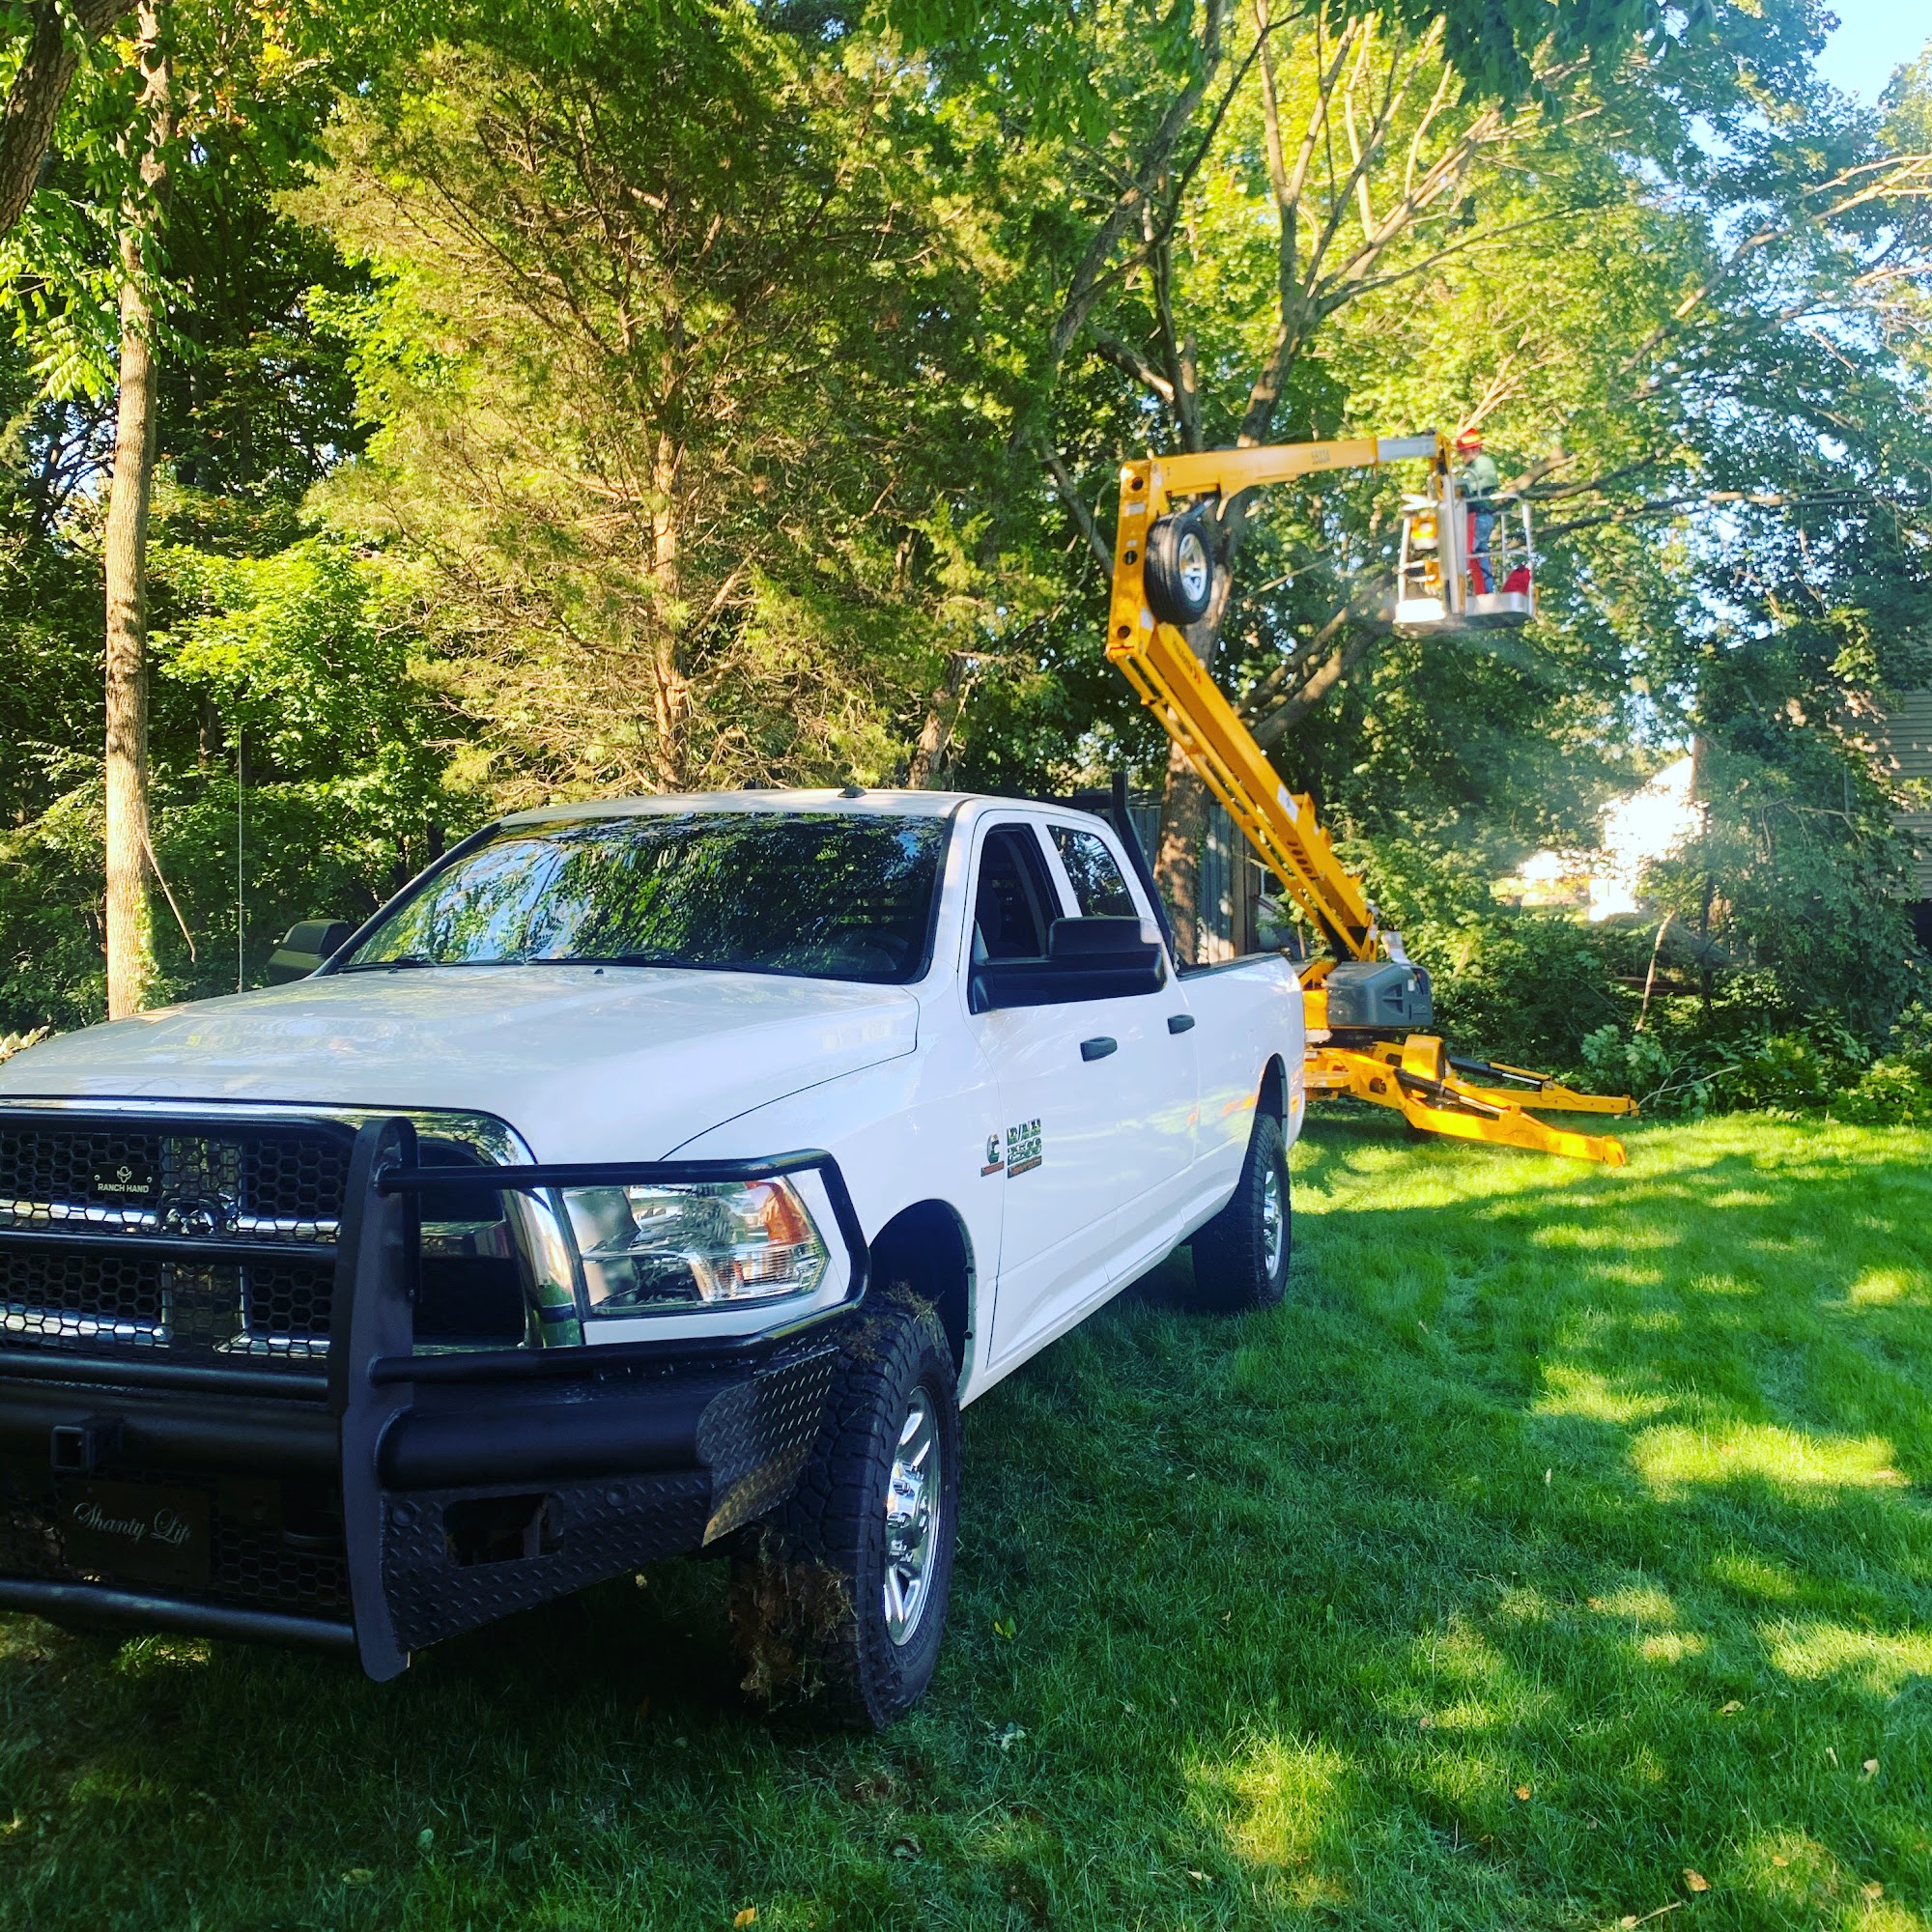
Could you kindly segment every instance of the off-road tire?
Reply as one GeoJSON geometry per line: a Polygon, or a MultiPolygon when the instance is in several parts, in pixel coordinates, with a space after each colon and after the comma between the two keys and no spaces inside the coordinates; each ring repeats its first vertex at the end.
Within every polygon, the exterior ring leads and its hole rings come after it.
{"type": "Polygon", "coordinates": [[[930,1681],[943,1638],[956,1539],[960,1447],[955,1368],[938,1313],[902,1287],[886,1289],[844,1344],[814,1449],[790,1501],[742,1534],[734,1559],[732,1616],[749,1692],[768,1703],[800,1703],[826,1721],[856,1729],[881,1729],[912,1707],[930,1681]],[[904,1641],[895,1642],[886,1611],[887,1492],[915,1394],[923,1396],[940,1468],[933,1493],[933,1543],[921,1609],[904,1641]]]}
{"type": "Polygon", "coordinates": [[[1211,515],[1204,506],[1158,518],[1148,532],[1144,583],[1150,608],[1159,620],[1185,629],[1205,616],[1212,602],[1216,527],[1211,515]]]}
{"type": "Polygon", "coordinates": [[[1274,1115],[1263,1111],[1256,1116],[1238,1183],[1229,1204],[1192,1237],[1195,1307],[1228,1313],[1276,1306],[1284,1297],[1290,1267],[1292,1217],[1286,1151],[1281,1126],[1274,1115]],[[1278,1191],[1279,1239],[1270,1258],[1268,1182],[1271,1174],[1278,1191]]]}

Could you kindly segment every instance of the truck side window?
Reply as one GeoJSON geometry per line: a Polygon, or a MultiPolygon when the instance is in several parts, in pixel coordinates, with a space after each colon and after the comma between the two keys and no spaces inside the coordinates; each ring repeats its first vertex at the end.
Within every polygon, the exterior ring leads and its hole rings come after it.
{"type": "Polygon", "coordinates": [[[1052,837],[1067,873],[1081,917],[1139,917],[1140,913],[1119,867],[1103,840],[1093,833],[1069,827],[1053,826],[1052,837]]]}
{"type": "Polygon", "coordinates": [[[980,851],[979,882],[975,901],[974,959],[993,961],[1044,958],[1048,925],[1058,914],[1056,899],[1037,839],[1026,825],[994,827],[987,835],[980,851]]]}

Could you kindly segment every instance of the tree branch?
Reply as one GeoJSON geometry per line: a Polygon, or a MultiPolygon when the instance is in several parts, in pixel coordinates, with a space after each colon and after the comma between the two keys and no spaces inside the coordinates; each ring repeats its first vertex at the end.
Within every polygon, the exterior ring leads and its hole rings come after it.
{"type": "Polygon", "coordinates": [[[1229,0],[1208,0],[1202,33],[1200,70],[1164,111],[1131,179],[1122,189],[1084,250],[1049,336],[1049,354],[1054,366],[1062,362],[1113,273],[1113,252],[1137,217],[1142,215],[1220,64],[1222,32],[1229,0]]]}
{"type": "Polygon", "coordinates": [[[1176,402],[1175,384],[1160,374],[1138,350],[1111,335],[1099,335],[1093,340],[1093,353],[1146,387],[1170,409],[1176,402]]]}
{"type": "Polygon", "coordinates": [[[1300,673],[1329,644],[1336,633],[1351,614],[1352,605],[1345,600],[1310,638],[1301,642],[1261,679],[1239,701],[1236,708],[1244,719],[1252,719],[1265,714],[1281,695],[1295,683],[1300,673]]]}
{"type": "Polygon", "coordinates": [[[1288,697],[1251,726],[1255,739],[1265,748],[1271,746],[1307,716],[1320,707],[1335,688],[1391,633],[1391,625],[1366,623],[1308,676],[1288,697]]]}
{"type": "Polygon", "coordinates": [[[1049,447],[1043,451],[1043,461],[1055,489],[1102,570],[1111,574],[1113,567],[1112,552],[1100,532],[1092,510],[1083,497],[1072,475],[1056,450],[1049,447]]]}
{"type": "Polygon", "coordinates": [[[16,71],[0,117],[0,234],[12,228],[25,211],[39,184],[42,165],[48,153],[60,107],[79,65],[82,43],[96,41],[128,11],[131,0],[70,0],[69,12],[81,32],[78,40],[68,35],[58,0],[35,0],[27,12],[32,30],[26,52],[16,71]]]}

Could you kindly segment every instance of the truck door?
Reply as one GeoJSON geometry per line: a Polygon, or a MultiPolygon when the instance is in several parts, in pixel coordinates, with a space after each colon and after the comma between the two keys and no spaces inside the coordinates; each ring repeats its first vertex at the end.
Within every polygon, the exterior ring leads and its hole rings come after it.
{"type": "MultiPolygon", "coordinates": [[[[1177,977],[1157,993],[1093,1003],[1094,1026],[1118,1041],[1112,1101],[1115,1108],[1113,1163],[1118,1214],[1112,1261],[1115,1280],[1129,1279],[1148,1264],[1150,1250],[1171,1246],[1170,1225],[1184,1219],[1191,1194],[1198,1123],[1197,1037],[1185,991],[1177,977]]],[[[1078,917],[1151,917],[1151,909],[1140,904],[1108,843],[1093,829],[1055,822],[1048,833],[1078,917]]]]}
{"type": "MultiPolygon", "coordinates": [[[[1094,1002],[1000,1009],[967,1017],[999,1086],[1005,1123],[998,1148],[986,1151],[1005,1199],[990,1359],[995,1364],[1025,1348],[1065,1302],[1104,1289],[1115,1234],[1119,1052],[1083,1058],[1082,1044],[1102,1035],[1094,1002]]],[[[1044,959],[1049,926],[1063,912],[1059,890],[1037,826],[1026,818],[983,822],[976,856],[969,935],[974,963],[1044,959]]]]}

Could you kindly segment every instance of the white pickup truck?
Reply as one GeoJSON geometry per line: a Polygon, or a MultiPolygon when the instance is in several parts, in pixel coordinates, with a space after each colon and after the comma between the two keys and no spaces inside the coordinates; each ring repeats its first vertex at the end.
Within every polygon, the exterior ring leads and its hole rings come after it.
{"type": "Polygon", "coordinates": [[[739,1623],[754,1670],[807,1684],[843,1722],[883,1724],[921,1695],[934,1666],[946,1613],[958,1508],[959,1409],[1189,1238],[1203,1304],[1258,1307],[1282,1295],[1290,1236],[1286,1152],[1302,1121],[1303,1004],[1290,965],[1272,955],[1179,972],[1126,816],[972,796],[846,790],[645,798],[516,813],[467,838],[364,925],[298,926],[277,960],[299,980],[55,1037],[0,1066],[0,1605],[60,1619],[323,1644],[387,1677],[418,1647],[664,1556],[724,1544],[740,1567],[739,1623]]]}

